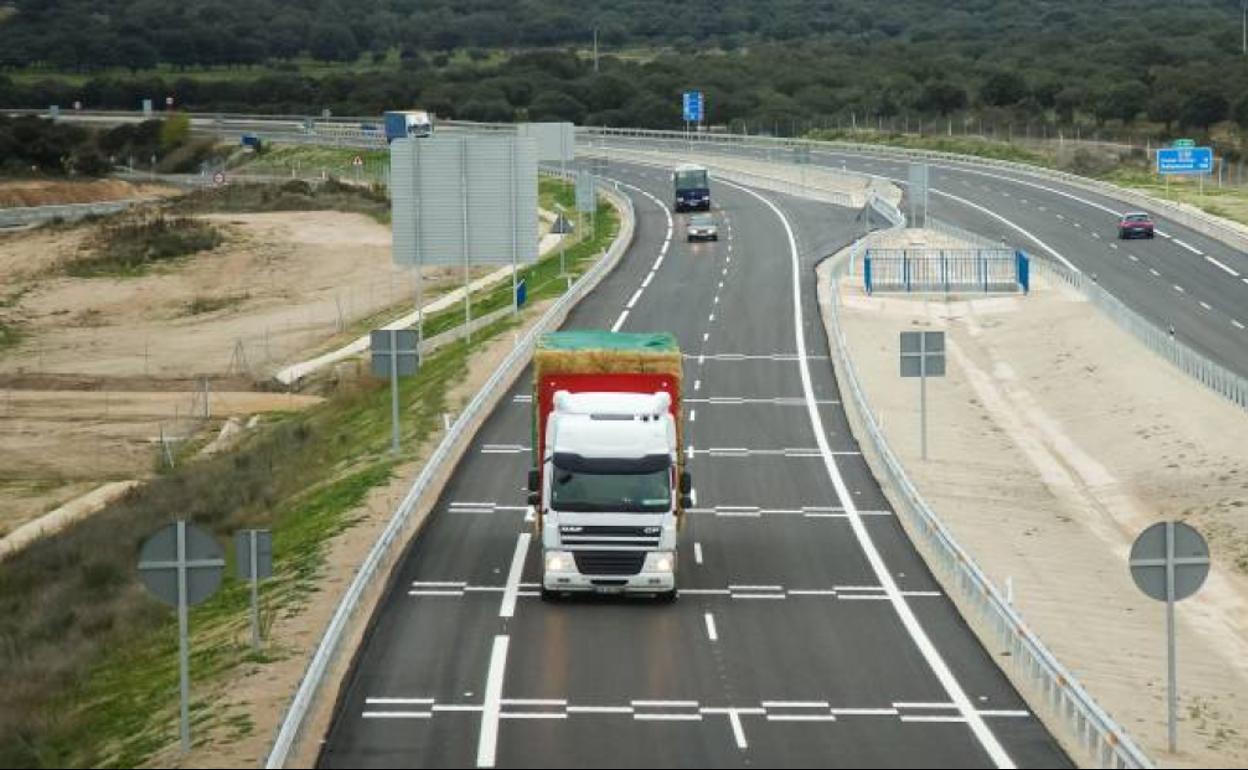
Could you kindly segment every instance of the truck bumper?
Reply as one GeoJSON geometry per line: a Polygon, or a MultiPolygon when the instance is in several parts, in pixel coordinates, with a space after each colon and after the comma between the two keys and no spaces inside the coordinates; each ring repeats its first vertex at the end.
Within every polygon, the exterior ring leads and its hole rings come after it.
{"type": "Polygon", "coordinates": [[[543,572],[543,587],[546,591],[608,594],[639,593],[651,594],[672,592],[675,588],[675,577],[673,572],[643,572],[630,576],[596,575],[587,575],[574,571],[543,572]]]}

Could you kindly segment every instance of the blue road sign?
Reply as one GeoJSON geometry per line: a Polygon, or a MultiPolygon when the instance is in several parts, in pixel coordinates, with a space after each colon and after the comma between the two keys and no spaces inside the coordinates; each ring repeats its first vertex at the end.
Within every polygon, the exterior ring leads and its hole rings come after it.
{"type": "Polygon", "coordinates": [[[1159,174],[1207,174],[1213,172],[1213,152],[1211,147],[1173,147],[1171,148],[1159,148],[1157,152],[1157,168],[1159,174]]]}
{"type": "Polygon", "coordinates": [[[703,117],[704,98],[701,91],[687,91],[683,93],[683,108],[684,120],[688,122],[701,122],[703,117]]]}

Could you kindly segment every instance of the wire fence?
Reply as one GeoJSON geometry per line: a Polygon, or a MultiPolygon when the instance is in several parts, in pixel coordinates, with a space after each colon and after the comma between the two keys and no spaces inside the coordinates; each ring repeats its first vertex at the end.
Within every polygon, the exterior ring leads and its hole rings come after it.
{"type": "Polygon", "coordinates": [[[1029,291],[1029,260],[1025,254],[1013,250],[994,248],[940,249],[926,247],[901,249],[868,248],[863,255],[863,271],[864,285],[868,293],[883,292],[1004,292],[1029,291]]]}

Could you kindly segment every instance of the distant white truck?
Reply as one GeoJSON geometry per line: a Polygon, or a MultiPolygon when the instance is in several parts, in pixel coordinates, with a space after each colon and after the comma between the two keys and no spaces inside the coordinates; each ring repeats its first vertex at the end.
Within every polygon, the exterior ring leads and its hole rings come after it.
{"type": "Polygon", "coordinates": [[[407,111],[388,111],[384,113],[384,125],[387,143],[392,142],[396,139],[427,137],[432,135],[433,129],[432,117],[427,111],[419,110],[409,110],[407,111]]]}

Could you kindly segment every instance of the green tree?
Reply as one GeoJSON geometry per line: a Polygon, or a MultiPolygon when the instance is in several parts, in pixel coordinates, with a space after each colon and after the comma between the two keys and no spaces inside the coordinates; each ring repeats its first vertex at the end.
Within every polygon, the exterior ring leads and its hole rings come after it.
{"type": "Polygon", "coordinates": [[[190,118],[184,113],[179,112],[171,115],[164,120],[161,128],[160,143],[162,153],[166,154],[186,143],[190,139],[191,127],[190,118]]]}
{"type": "Polygon", "coordinates": [[[1180,112],[1179,120],[1182,125],[1200,128],[1207,131],[1210,126],[1226,118],[1229,108],[1228,102],[1225,96],[1219,92],[1206,87],[1198,89],[1192,92],[1184,99],[1180,112]]]}
{"type": "Polygon", "coordinates": [[[1028,94],[1027,83],[1021,75],[1014,71],[1005,70],[992,73],[984,82],[980,90],[980,99],[986,106],[1007,107],[1015,105],[1022,101],[1028,94]]]}

